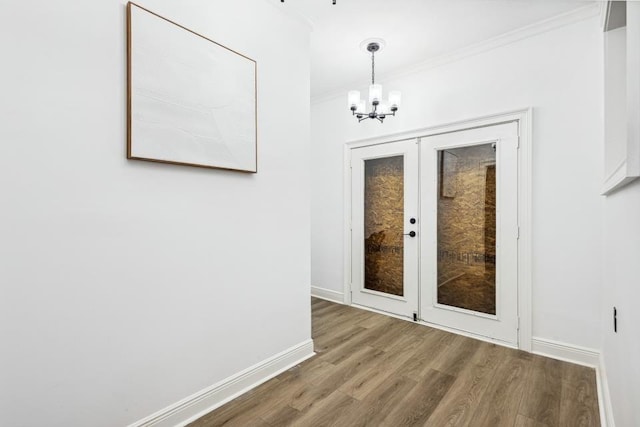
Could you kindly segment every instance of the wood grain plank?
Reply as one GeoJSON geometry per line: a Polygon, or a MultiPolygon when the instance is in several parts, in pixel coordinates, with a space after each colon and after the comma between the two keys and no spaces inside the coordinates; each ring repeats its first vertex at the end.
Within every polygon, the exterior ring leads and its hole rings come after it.
{"type": "Polygon", "coordinates": [[[302,427],[315,426],[313,427],[335,426],[336,420],[342,413],[352,411],[359,403],[354,399],[344,394],[338,390],[335,391],[305,412],[300,418],[291,423],[292,427],[298,426],[302,427]]]}
{"type": "Polygon", "coordinates": [[[189,424],[190,427],[200,427],[223,426],[233,427],[238,426],[246,426],[253,422],[256,423],[257,413],[263,402],[267,401],[271,393],[275,392],[280,384],[279,380],[275,378],[263,384],[240,397],[226,404],[214,411],[189,424]]]}
{"type": "Polygon", "coordinates": [[[356,325],[349,325],[342,328],[340,331],[333,334],[324,335],[314,341],[314,349],[317,354],[322,354],[338,346],[343,343],[349,342],[356,335],[363,333],[367,330],[356,325]]]}
{"type": "Polygon", "coordinates": [[[383,332],[385,327],[383,324],[382,325],[368,329],[364,328],[359,334],[353,336],[348,340],[340,342],[332,348],[326,347],[323,352],[318,355],[324,361],[334,364],[338,364],[350,356],[354,352],[365,347],[370,347],[372,340],[383,332]]]}
{"type": "Polygon", "coordinates": [[[397,375],[403,375],[412,378],[422,378],[431,370],[432,362],[443,352],[450,347],[441,339],[446,332],[436,331],[425,336],[420,344],[414,353],[414,356],[401,365],[397,370],[397,375]]]}
{"type": "Polygon", "coordinates": [[[379,425],[394,427],[423,425],[437,408],[440,402],[449,390],[455,380],[453,376],[431,369],[425,376],[406,396],[403,400],[402,404],[393,409],[382,421],[379,425]]]}
{"type": "Polygon", "coordinates": [[[380,334],[371,341],[370,346],[378,349],[385,350],[389,348],[393,344],[394,340],[398,339],[401,335],[405,334],[411,324],[405,321],[397,319],[394,319],[394,322],[390,323],[380,334]]]}
{"type": "Polygon", "coordinates": [[[465,368],[480,346],[480,341],[462,336],[456,336],[454,343],[450,345],[447,349],[438,355],[431,364],[431,367],[441,372],[455,376],[465,368]]]}
{"type": "Polygon", "coordinates": [[[277,408],[269,414],[265,414],[260,418],[263,420],[270,426],[286,426],[291,424],[302,416],[301,412],[287,405],[277,408]]]}
{"type": "Polygon", "coordinates": [[[524,393],[525,384],[531,369],[530,365],[526,361],[518,357],[509,357],[497,370],[482,398],[474,417],[478,426],[512,427],[516,421],[520,402],[524,393]]]}
{"type": "Polygon", "coordinates": [[[306,383],[313,384],[317,384],[335,372],[337,368],[336,365],[326,362],[316,357],[313,361],[313,363],[304,363],[291,368],[279,376],[278,377],[279,380],[284,381],[291,376],[301,377],[306,383]]]}
{"type": "Polygon", "coordinates": [[[476,411],[485,392],[496,371],[498,365],[507,357],[502,348],[492,344],[481,342],[475,348],[472,359],[459,371],[455,381],[425,425],[432,426],[465,426],[472,425],[476,415],[476,411]]]}
{"type": "Polygon", "coordinates": [[[538,422],[551,426],[555,426],[559,425],[561,395],[562,379],[562,362],[540,356],[534,356],[532,363],[532,369],[531,374],[525,386],[525,392],[519,408],[519,413],[538,422]]]}
{"type": "Polygon", "coordinates": [[[347,359],[337,366],[337,368],[332,374],[315,384],[309,386],[302,391],[290,402],[290,406],[298,410],[303,411],[307,410],[312,407],[319,401],[325,398],[335,391],[358,372],[363,365],[367,365],[368,361],[380,357],[381,351],[370,347],[366,347],[354,353],[347,359]]]}
{"type": "Polygon", "coordinates": [[[497,427],[504,426],[529,427],[600,426],[594,370],[495,345],[359,309],[315,299],[312,303],[314,339],[321,352],[316,356],[296,366],[192,423],[193,427],[230,426],[254,427],[307,426],[450,426],[497,427]]]}
{"type": "Polygon", "coordinates": [[[516,421],[514,425],[514,427],[550,427],[545,424],[541,423],[519,414],[516,419],[516,421]]]}
{"type": "Polygon", "coordinates": [[[597,387],[594,369],[573,364],[565,363],[563,366],[563,376],[561,392],[560,413],[560,425],[587,427],[595,427],[600,426],[600,421],[598,409],[597,387]]]}
{"type": "MultiPolygon", "coordinates": [[[[365,328],[370,328],[383,325],[387,325],[392,323],[397,320],[391,317],[378,314],[378,313],[369,312],[371,315],[364,319],[359,322],[358,325],[365,328]]],[[[365,311],[367,310],[362,310],[365,311]]]]}
{"type": "Polygon", "coordinates": [[[343,413],[336,421],[336,425],[359,427],[377,426],[381,425],[388,414],[399,406],[404,406],[404,399],[417,384],[415,381],[403,376],[390,376],[362,401],[358,408],[352,411],[343,413]]]}
{"type": "Polygon", "coordinates": [[[401,341],[398,341],[397,347],[392,348],[388,351],[382,352],[378,358],[372,359],[340,387],[339,390],[359,400],[363,400],[368,395],[374,391],[391,376],[395,374],[396,369],[413,356],[416,349],[421,343],[421,340],[416,339],[413,335],[401,336],[401,341]]]}

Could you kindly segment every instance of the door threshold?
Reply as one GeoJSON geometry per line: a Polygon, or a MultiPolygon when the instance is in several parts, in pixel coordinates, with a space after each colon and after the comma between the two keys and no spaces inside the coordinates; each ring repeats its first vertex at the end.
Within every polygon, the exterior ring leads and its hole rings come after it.
{"type": "Polygon", "coordinates": [[[418,322],[414,322],[412,318],[407,316],[404,316],[389,312],[382,310],[377,309],[370,307],[361,305],[354,303],[353,303],[349,306],[356,308],[361,309],[379,314],[385,315],[389,317],[391,317],[402,320],[409,321],[412,323],[420,323],[418,322]]]}
{"type": "Polygon", "coordinates": [[[514,349],[518,350],[519,349],[518,345],[486,336],[480,335],[457,329],[448,327],[433,323],[426,322],[426,321],[421,320],[417,322],[422,325],[459,335],[498,345],[505,347],[514,349]]]}
{"type": "Polygon", "coordinates": [[[415,321],[412,318],[361,305],[352,303],[349,306],[394,318],[425,326],[474,339],[509,348],[519,350],[518,345],[489,337],[484,336],[432,323],[421,320],[415,321]]]}

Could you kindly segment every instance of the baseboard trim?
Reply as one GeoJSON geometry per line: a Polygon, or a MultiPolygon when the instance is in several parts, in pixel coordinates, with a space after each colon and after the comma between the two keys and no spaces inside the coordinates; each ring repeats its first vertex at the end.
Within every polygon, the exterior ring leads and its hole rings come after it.
{"type": "Polygon", "coordinates": [[[579,346],[572,345],[552,340],[545,339],[537,337],[532,337],[532,353],[541,355],[555,359],[590,367],[597,368],[600,363],[600,352],[596,350],[579,346]]]}
{"type": "Polygon", "coordinates": [[[209,412],[217,408],[294,366],[315,355],[312,340],[307,340],[267,359],[190,396],[128,426],[129,427],[182,427],[194,421],[209,412]]]}
{"type": "Polygon", "coordinates": [[[311,286],[311,295],[314,297],[342,304],[344,304],[344,293],[320,287],[311,286]]]}
{"type": "Polygon", "coordinates": [[[599,363],[596,369],[598,400],[601,424],[602,427],[615,427],[615,423],[614,418],[606,371],[604,356],[600,353],[599,363]]]}

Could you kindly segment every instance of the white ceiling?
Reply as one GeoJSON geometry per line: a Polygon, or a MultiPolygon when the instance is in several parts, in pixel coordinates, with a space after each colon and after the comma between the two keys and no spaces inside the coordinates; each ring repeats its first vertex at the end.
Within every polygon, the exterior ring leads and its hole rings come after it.
{"type": "Polygon", "coordinates": [[[376,37],[384,39],[387,45],[384,51],[376,55],[376,74],[388,74],[449,53],[534,23],[596,3],[596,1],[572,0],[338,0],[334,6],[331,0],[286,0],[277,5],[305,17],[313,27],[311,38],[311,97],[317,98],[344,88],[361,80],[360,86],[365,86],[370,76],[370,61],[368,55],[358,48],[363,40],[376,37]]]}

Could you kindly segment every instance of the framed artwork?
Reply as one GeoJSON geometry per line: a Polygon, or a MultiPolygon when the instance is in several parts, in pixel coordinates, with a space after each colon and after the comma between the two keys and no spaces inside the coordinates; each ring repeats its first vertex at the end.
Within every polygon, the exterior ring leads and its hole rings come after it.
{"type": "Polygon", "coordinates": [[[257,65],[255,61],[243,55],[131,2],[127,6],[128,101],[127,158],[147,161],[257,173],[257,65]]]}

